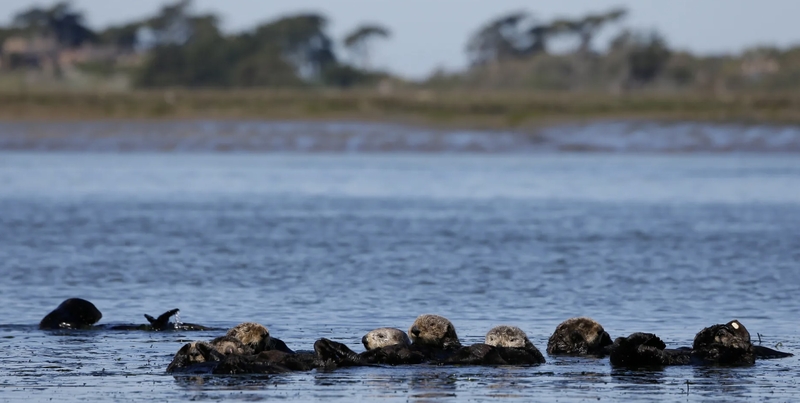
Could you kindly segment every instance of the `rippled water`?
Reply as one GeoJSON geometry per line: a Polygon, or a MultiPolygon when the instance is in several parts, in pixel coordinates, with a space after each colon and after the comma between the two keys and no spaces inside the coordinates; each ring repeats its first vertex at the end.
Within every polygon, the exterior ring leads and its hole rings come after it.
{"type": "Polygon", "coordinates": [[[506,323],[521,326],[541,350],[558,322],[576,315],[594,316],[614,337],[636,331],[656,332],[671,346],[690,345],[697,330],[738,317],[766,345],[800,353],[797,294],[800,286],[800,159],[787,155],[540,155],[524,156],[364,155],[64,154],[0,153],[0,400],[76,400],[97,399],[182,400],[373,400],[404,401],[504,399],[522,401],[645,400],[796,401],[800,357],[760,362],[749,368],[669,368],[659,371],[613,371],[606,360],[549,357],[545,365],[525,368],[455,368],[428,366],[358,368],[263,377],[178,378],[163,373],[173,354],[188,340],[213,338],[221,331],[164,333],[95,331],[47,332],[35,329],[40,318],[68,296],[92,300],[105,315],[101,323],[145,323],[142,316],[180,307],[185,321],[226,328],[246,320],[262,322],[291,347],[308,350],[317,337],[335,338],[360,351],[360,337],[373,327],[407,327],[419,313],[438,313],[452,319],[464,343],[479,342],[490,327],[506,323]]]}

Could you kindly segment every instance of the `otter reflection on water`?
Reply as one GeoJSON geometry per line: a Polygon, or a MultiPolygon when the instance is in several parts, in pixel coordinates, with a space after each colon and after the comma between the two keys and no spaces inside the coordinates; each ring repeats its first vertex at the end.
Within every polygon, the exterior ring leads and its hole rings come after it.
{"type": "Polygon", "coordinates": [[[147,314],[144,315],[150,324],[94,325],[102,318],[102,314],[92,302],[79,298],[71,298],[62,302],[59,306],[44,317],[39,324],[39,328],[45,330],[72,329],[126,330],[164,331],[169,330],[213,330],[212,328],[190,323],[178,323],[170,322],[170,318],[179,313],[179,309],[172,309],[155,318],[147,314]]]}

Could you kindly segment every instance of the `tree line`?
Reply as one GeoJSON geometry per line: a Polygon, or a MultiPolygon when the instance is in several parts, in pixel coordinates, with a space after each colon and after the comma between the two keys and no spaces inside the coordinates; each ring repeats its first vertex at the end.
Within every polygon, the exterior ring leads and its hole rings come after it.
{"type": "MultiPolygon", "coordinates": [[[[119,53],[144,55],[141,62],[128,72],[136,87],[288,87],[321,86],[344,87],[376,84],[390,75],[373,69],[370,56],[377,42],[392,37],[389,29],[377,23],[367,23],[356,27],[339,42],[328,33],[328,19],[320,13],[302,13],[280,17],[239,33],[223,33],[217,15],[193,13],[191,0],[180,0],[164,6],[150,17],[98,30],[87,27],[81,12],[65,2],[46,8],[32,7],[15,14],[10,27],[0,27],[0,41],[16,36],[52,38],[61,49],[78,48],[87,44],[109,47],[119,53]]],[[[796,65],[798,50],[756,49],[739,57],[701,57],[670,49],[665,38],[656,32],[625,29],[621,25],[629,12],[623,7],[576,17],[541,21],[525,11],[515,11],[492,19],[475,30],[468,40],[465,51],[471,65],[464,71],[435,74],[419,85],[434,87],[467,87],[553,89],[560,90],[624,90],[657,86],[704,86],[762,84],[785,88],[787,84],[800,85],[796,68],[788,70],[776,66],[787,60],[796,65]],[[618,33],[601,52],[594,47],[598,34],[609,27],[618,27],[618,33]],[[567,52],[552,52],[551,44],[565,38],[576,45],[567,52]],[[777,78],[762,78],[771,74],[777,78]]],[[[112,71],[120,69],[111,60],[106,67],[112,71]]],[[[5,60],[4,65],[14,67],[14,60],[5,60]]],[[[51,58],[58,69],[58,58],[52,53],[51,58]]]]}

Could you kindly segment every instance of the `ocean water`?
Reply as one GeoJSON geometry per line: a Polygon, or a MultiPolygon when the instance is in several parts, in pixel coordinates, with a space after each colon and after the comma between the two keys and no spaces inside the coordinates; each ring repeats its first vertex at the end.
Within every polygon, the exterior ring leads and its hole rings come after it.
{"type": "Polygon", "coordinates": [[[408,328],[418,314],[435,313],[451,318],[463,343],[480,342],[492,325],[519,325],[542,352],[556,324],[572,316],[592,316],[614,337],[637,331],[655,332],[672,347],[690,346],[696,332],[709,325],[739,318],[761,344],[800,354],[800,158],[787,154],[646,155],[590,154],[443,155],[439,154],[313,154],[0,153],[0,401],[167,400],[485,401],[500,398],[511,401],[797,401],[800,357],[761,361],[747,368],[674,367],[648,371],[616,370],[604,359],[548,357],[548,363],[533,367],[458,367],[416,366],[353,368],[269,376],[211,377],[174,377],[163,372],[175,352],[187,341],[212,339],[225,331],[182,332],[38,331],[38,321],[67,297],[89,298],[104,314],[100,323],[146,323],[142,316],[180,307],[182,320],[225,329],[243,321],[258,321],[294,349],[309,349],[320,336],[341,341],[361,352],[360,336],[376,327],[408,328]]]}

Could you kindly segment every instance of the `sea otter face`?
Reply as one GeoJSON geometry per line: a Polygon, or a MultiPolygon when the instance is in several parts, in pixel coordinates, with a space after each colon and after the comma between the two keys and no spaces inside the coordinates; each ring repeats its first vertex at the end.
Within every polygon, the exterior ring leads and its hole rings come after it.
{"type": "Polygon", "coordinates": [[[211,348],[207,343],[203,342],[193,342],[185,345],[179,350],[176,356],[184,356],[186,365],[190,364],[206,362],[208,360],[207,353],[208,349],[211,348]]]}
{"type": "Polygon", "coordinates": [[[237,354],[242,355],[251,353],[251,349],[249,348],[238,339],[234,337],[228,336],[223,336],[215,338],[210,344],[219,352],[225,355],[237,354]]]}
{"type": "Polygon", "coordinates": [[[461,347],[453,325],[448,319],[437,315],[425,314],[418,317],[409,329],[408,334],[414,344],[447,349],[461,347]]]}
{"type": "Polygon", "coordinates": [[[582,317],[569,319],[558,325],[554,333],[548,341],[548,345],[547,350],[549,354],[596,354],[601,352],[603,348],[613,343],[609,335],[599,323],[590,318],[582,317]]]}
{"type": "Polygon", "coordinates": [[[411,342],[408,336],[401,330],[393,328],[381,328],[370,331],[362,338],[362,342],[365,348],[368,350],[389,346],[396,345],[410,346],[411,342]]]}
{"type": "Polygon", "coordinates": [[[225,335],[237,339],[250,348],[255,354],[266,350],[270,339],[270,335],[267,328],[260,324],[252,322],[244,322],[230,329],[225,335]]]}
{"type": "Polygon", "coordinates": [[[485,336],[485,344],[499,347],[520,348],[524,348],[532,345],[524,331],[517,327],[513,326],[507,326],[503,325],[492,328],[485,336]]]}
{"type": "Polygon", "coordinates": [[[696,349],[706,348],[710,348],[714,345],[727,348],[747,350],[751,345],[750,335],[746,328],[736,319],[723,325],[715,325],[701,330],[695,337],[694,345],[696,349]]]}

